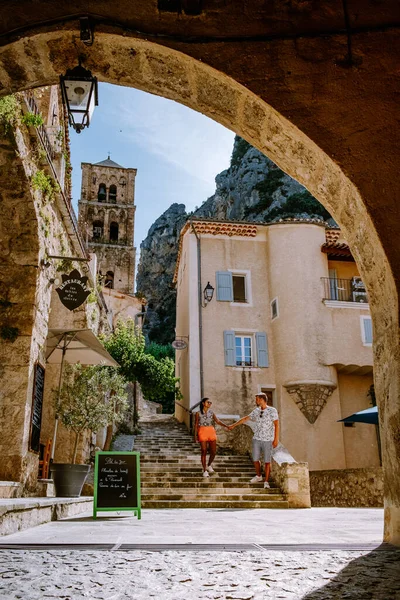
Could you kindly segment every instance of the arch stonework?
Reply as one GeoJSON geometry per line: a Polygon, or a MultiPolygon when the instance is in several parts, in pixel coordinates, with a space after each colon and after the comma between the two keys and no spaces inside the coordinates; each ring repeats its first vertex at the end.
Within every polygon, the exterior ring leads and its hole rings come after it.
{"type": "Polygon", "coordinates": [[[396,202],[400,170],[397,163],[400,143],[396,96],[400,86],[398,74],[398,30],[392,29],[359,32],[351,38],[355,62],[346,64],[347,38],[341,33],[323,36],[263,41],[188,42],[167,38],[156,43],[140,39],[122,27],[97,25],[94,46],[88,48],[80,42],[76,21],[29,30],[19,39],[11,40],[0,48],[0,86],[2,95],[28,88],[57,82],[60,73],[76,65],[78,55],[83,56],[85,65],[102,81],[133,87],[175,100],[210,117],[236,132],[269,157],[319,199],[339,223],[356,259],[368,290],[374,326],[375,379],[381,422],[385,479],[385,539],[400,545],[400,358],[398,294],[400,286],[400,217],[396,202]]]}

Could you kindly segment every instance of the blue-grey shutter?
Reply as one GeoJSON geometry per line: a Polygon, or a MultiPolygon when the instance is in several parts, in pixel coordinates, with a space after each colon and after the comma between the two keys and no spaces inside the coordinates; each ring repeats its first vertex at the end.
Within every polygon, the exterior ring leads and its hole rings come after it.
{"type": "Polygon", "coordinates": [[[265,332],[257,332],[256,335],[257,359],[257,367],[269,367],[268,353],[267,336],[265,332]]]}
{"type": "Polygon", "coordinates": [[[373,340],[372,337],[372,320],[369,318],[365,319],[363,319],[364,329],[364,333],[365,343],[371,343],[371,345],[373,340]]]}
{"type": "Polygon", "coordinates": [[[232,331],[224,331],[224,343],[225,365],[228,366],[236,366],[235,353],[235,333],[232,331]]]}
{"type": "Polygon", "coordinates": [[[217,301],[233,301],[233,295],[232,272],[224,272],[220,271],[216,273],[217,295],[217,301]]]}

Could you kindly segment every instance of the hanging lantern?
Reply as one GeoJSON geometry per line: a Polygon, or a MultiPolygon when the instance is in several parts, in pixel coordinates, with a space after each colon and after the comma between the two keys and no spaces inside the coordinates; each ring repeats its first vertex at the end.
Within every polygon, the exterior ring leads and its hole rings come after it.
{"type": "Polygon", "coordinates": [[[60,83],[63,100],[67,109],[69,122],[78,134],[86,127],[90,125],[94,107],[98,105],[98,85],[97,78],[92,76],[91,72],[80,65],[72,69],[68,69],[65,75],[60,75],[60,83]]]}

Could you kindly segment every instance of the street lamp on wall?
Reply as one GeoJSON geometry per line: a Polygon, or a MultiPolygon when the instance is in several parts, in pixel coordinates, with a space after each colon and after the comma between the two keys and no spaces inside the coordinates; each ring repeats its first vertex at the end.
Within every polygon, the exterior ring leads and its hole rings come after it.
{"type": "Polygon", "coordinates": [[[209,281],[203,291],[204,299],[204,308],[212,300],[214,292],[214,288],[209,281]]]}
{"type": "Polygon", "coordinates": [[[74,129],[79,134],[84,128],[89,126],[94,109],[98,104],[98,85],[97,78],[93,76],[91,72],[83,67],[80,64],[72,69],[68,69],[65,75],[60,75],[60,84],[63,101],[67,109],[69,123],[74,129]]]}

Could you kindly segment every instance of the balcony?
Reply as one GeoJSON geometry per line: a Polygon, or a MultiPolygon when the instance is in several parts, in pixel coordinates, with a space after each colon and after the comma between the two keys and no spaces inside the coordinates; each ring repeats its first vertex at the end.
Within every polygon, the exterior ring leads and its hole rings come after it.
{"type": "Polygon", "coordinates": [[[323,301],[331,301],[357,303],[361,303],[368,304],[368,297],[363,282],[359,276],[356,276],[351,279],[333,278],[321,278],[323,286],[323,301]]]}

